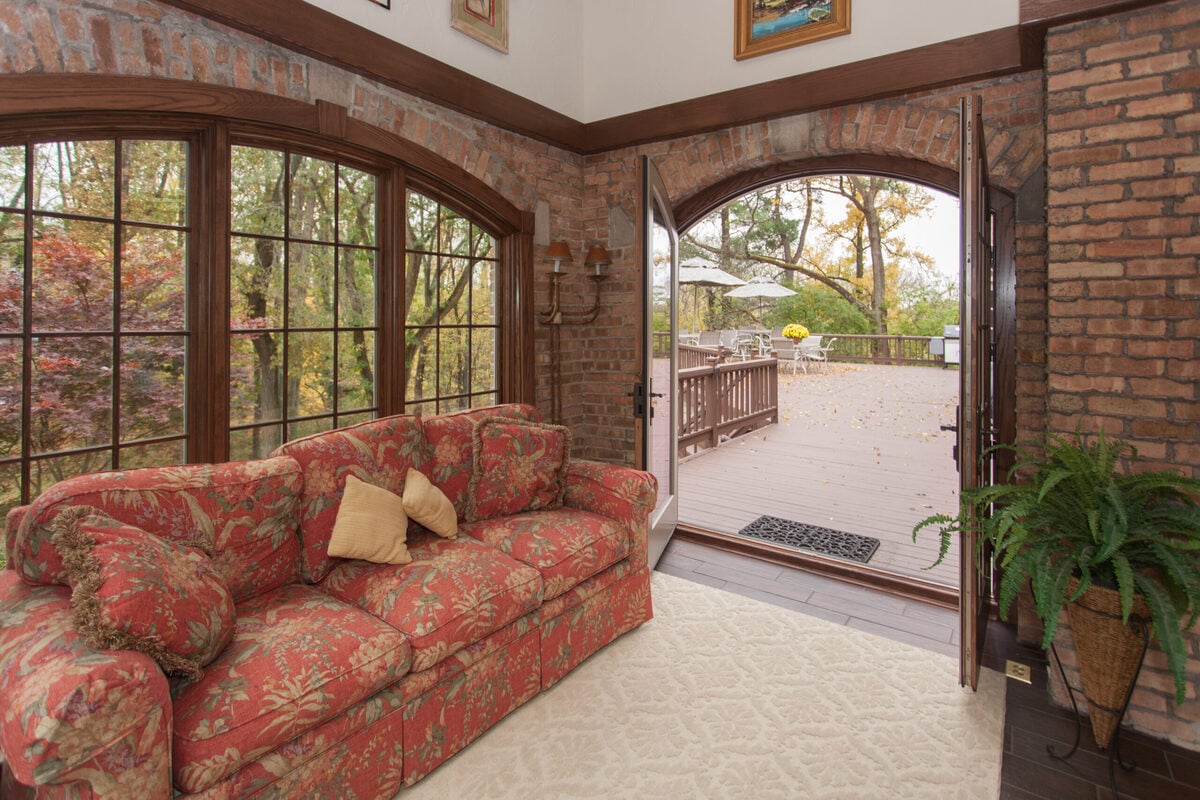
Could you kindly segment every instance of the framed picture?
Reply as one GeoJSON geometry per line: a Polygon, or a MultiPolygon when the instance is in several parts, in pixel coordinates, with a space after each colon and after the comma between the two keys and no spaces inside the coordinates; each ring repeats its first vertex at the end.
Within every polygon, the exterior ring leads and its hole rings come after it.
{"type": "Polygon", "coordinates": [[[850,33],[850,0],[735,0],[735,59],[740,60],[769,53],[807,43],[850,33]]]}
{"type": "Polygon", "coordinates": [[[508,0],[451,0],[451,27],[503,53],[508,53],[508,0]]]}

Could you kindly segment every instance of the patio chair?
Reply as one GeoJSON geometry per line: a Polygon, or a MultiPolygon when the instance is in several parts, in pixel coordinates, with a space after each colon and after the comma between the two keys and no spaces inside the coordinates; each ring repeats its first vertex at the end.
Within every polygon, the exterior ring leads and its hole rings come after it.
{"type": "Polygon", "coordinates": [[[698,346],[706,348],[716,349],[720,347],[721,343],[720,338],[721,331],[704,331],[699,334],[698,346]]]}
{"type": "Polygon", "coordinates": [[[802,368],[807,372],[807,362],[822,363],[824,360],[824,355],[821,348],[821,341],[823,337],[820,335],[805,337],[797,346],[799,353],[799,357],[805,362],[802,368]]]}
{"type": "Polygon", "coordinates": [[[782,364],[786,363],[790,364],[792,374],[796,374],[796,367],[798,363],[807,371],[801,356],[799,346],[793,343],[791,339],[780,337],[773,337],[771,340],[772,349],[778,362],[782,364]]]}

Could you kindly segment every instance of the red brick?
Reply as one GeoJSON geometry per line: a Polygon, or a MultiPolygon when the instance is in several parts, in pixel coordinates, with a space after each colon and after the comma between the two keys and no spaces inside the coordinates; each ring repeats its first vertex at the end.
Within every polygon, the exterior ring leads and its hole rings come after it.
{"type": "Polygon", "coordinates": [[[1088,335],[1122,335],[1160,338],[1165,336],[1167,332],[1167,322],[1160,320],[1152,320],[1136,319],[1128,317],[1116,318],[1094,318],[1086,321],[1088,335]]]}
{"type": "Polygon", "coordinates": [[[1125,181],[1134,178],[1165,175],[1165,162],[1161,159],[1149,159],[1144,161],[1130,160],[1108,165],[1096,165],[1088,168],[1088,176],[1090,181],[1095,182],[1125,181]]]}
{"type": "Polygon", "coordinates": [[[1169,116],[1190,110],[1196,106],[1191,92],[1181,93],[1167,95],[1160,95],[1151,99],[1139,101],[1131,101],[1126,106],[1126,116],[1130,118],[1169,116]]]}
{"type": "Polygon", "coordinates": [[[1132,425],[1132,432],[1134,436],[1157,440],[1177,440],[1190,441],[1195,439],[1196,433],[1196,426],[1171,422],[1164,420],[1133,420],[1132,425]]]}
{"type": "Polygon", "coordinates": [[[1092,127],[1085,129],[1085,139],[1088,144],[1094,143],[1160,137],[1166,135],[1166,128],[1164,122],[1151,119],[1141,119],[1141,120],[1121,122],[1103,126],[1092,127]]]}
{"type": "Polygon", "coordinates": [[[1130,315],[1140,317],[1190,318],[1196,314],[1197,306],[1195,302],[1187,300],[1179,300],[1167,298],[1157,298],[1155,299],[1137,299],[1128,301],[1128,311],[1130,315]]]}
{"type": "Polygon", "coordinates": [[[1189,382],[1176,381],[1158,378],[1134,378],[1129,380],[1130,391],[1139,396],[1146,397],[1173,398],[1189,398],[1195,395],[1195,387],[1189,382]]]}
{"type": "Polygon", "coordinates": [[[1108,163],[1122,158],[1124,154],[1124,148],[1119,144],[1064,149],[1054,151],[1048,154],[1048,163],[1051,168],[1084,164],[1108,163]]]}
{"type": "Polygon", "coordinates": [[[1098,241],[1086,247],[1088,254],[1095,257],[1155,256],[1164,254],[1165,242],[1161,239],[1144,239],[1136,240],[1126,239],[1111,241],[1098,241]]]}
{"type": "Polygon", "coordinates": [[[1122,80],[1118,79],[1111,83],[1090,86],[1085,91],[1085,98],[1088,103],[1110,103],[1115,101],[1146,96],[1163,92],[1164,80],[1162,76],[1149,76],[1143,78],[1122,80]]]}
{"type": "Polygon", "coordinates": [[[1155,200],[1144,200],[1142,201],[1128,201],[1108,203],[1095,203],[1085,207],[1087,218],[1096,220],[1105,219],[1125,219],[1136,217],[1153,216],[1157,217],[1163,215],[1163,202],[1155,200]]]}
{"type": "Polygon", "coordinates": [[[1142,296],[1158,296],[1166,293],[1166,280],[1103,280],[1089,283],[1089,297],[1122,297],[1126,298],[1142,296]]]}
{"type": "Polygon", "coordinates": [[[1151,399],[1141,399],[1113,396],[1093,396],[1088,399],[1087,406],[1090,412],[1115,416],[1138,417],[1161,417],[1165,415],[1166,406],[1163,401],[1151,399]]]}
{"type": "Polygon", "coordinates": [[[1180,70],[1187,70],[1190,66],[1190,53],[1185,51],[1175,51],[1156,54],[1145,58],[1137,59],[1131,59],[1128,64],[1128,74],[1132,77],[1173,72],[1180,70]]]}
{"type": "Polygon", "coordinates": [[[1084,52],[1085,63],[1089,65],[1098,64],[1110,61],[1131,59],[1131,57],[1149,55],[1158,53],[1162,45],[1162,34],[1152,34],[1136,38],[1122,38],[1087,48],[1084,52]]]}

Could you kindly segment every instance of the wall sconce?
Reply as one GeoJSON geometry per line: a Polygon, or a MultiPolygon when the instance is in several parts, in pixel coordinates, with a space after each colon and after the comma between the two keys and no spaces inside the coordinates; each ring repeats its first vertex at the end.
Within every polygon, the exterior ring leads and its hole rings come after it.
{"type": "Polygon", "coordinates": [[[591,246],[585,258],[585,266],[593,270],[587,277],[594,282],[594,299],[590,308],[579,310],[565,310],[561,304],[561,281],[566,272],[562,263],[571,263],[573,259],[567,242],[557,241],[551,243],[547,249],[545,258],[553,262],[553,269],[550,273],[550,305],[541,315],[541,323],[555,325],[564,324],[588,324],[596,319],[600,310],[600,284],[609,276],[604,268],[613,263],[606,249],[599,245],[591,246]]]}

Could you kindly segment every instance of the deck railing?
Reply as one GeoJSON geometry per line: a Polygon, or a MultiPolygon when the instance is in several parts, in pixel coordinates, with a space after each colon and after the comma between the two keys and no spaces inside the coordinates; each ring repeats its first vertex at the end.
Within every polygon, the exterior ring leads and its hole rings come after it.
{"type": "Polygon", "coordinates": [[[679,369],[679,397],[681,420],[678,444],[681,456],[709,447],[716,447],[722,440],[776,422],[778,415],[778,362],[773,357],[708,365],[679,369]]]}
{"type": "Polygon", "coordinates": [[[822,334],[824,342],[837,338],[827,358],[832,361],[878,363],[876,364],[942,365],[944,361],[942,354],[931,354],[930,349],[931,336],[822,334]]]}

